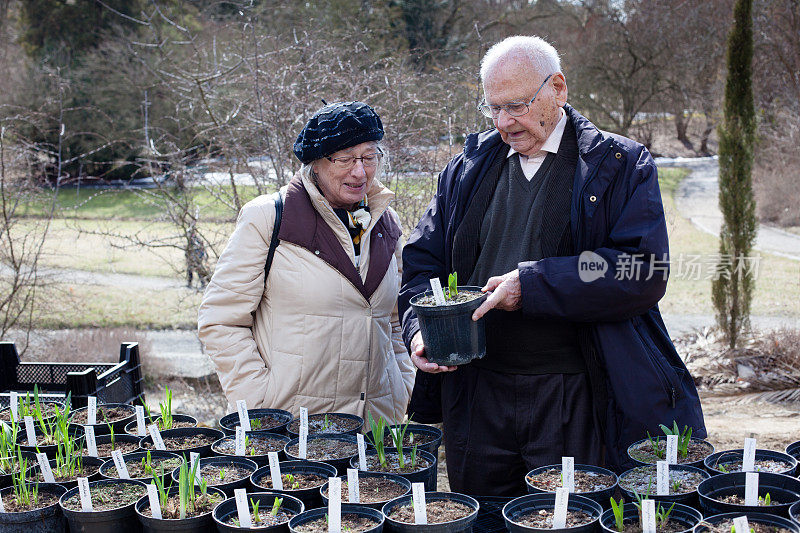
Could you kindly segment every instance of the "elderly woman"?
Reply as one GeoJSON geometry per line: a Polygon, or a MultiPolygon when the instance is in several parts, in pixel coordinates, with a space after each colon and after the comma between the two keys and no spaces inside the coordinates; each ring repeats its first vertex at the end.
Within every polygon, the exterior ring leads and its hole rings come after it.
{"type": "Polygon", "coordinates": [[[327,104],[311,117],[294,144],[294,153],[302,163],[301,169],[281,191],[283,209],[277,236],[279,240],[265,279],[265,267],[276,217],[276,195],[262,195],[243,206],[234,231],[217,264],[199,310],[199,336],[215,366],[230,405],[244,398],[249,408],[281,408],[298,415],[300,406],[311,412],[340,412],[399,420],[403,418],[416,374],[402,341],[397,309],[397,298],[401,276],[401,229],[396,213],[388,206],[395,195],[380,183],[383,155],[379,143],[384,134],[381,120],[371,107],[358,101],[327,104]]]}

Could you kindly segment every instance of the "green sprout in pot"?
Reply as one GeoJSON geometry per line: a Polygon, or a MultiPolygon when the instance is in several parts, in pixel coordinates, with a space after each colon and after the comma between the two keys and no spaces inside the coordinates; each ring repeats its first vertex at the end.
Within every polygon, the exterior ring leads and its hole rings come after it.
{"type": "Polygon", "coordinates": [[[679,479],[675,479],[671,484],[671,489],[673,493],[679,493],[681,489],[682,485],[681,480],[679,479]]]}
{"type": "MultiPolygon", "coordinates": [[[[412,420],[408,419],[405,424],[395,422],[395,426],[400,426],[395,430],[390,430],[390,434],[398,454],[398,462],[401,469],[405,468],[405,460],[403,446],[404,437],[412,420]]],[[[416,465],[416,457],[412,458],[412,463],[416,465]]],[[[413,448],[416,449],[416,444],[413,448]]]]}
{"type": "Polygon", "coordinates": [[[659,459],[666,459],[666,451],[661,449],[659,446],[660,441],[660,437],[653,438],[648,431],[647,434],[647,438],[651,448],[651,453],[659,459]]]}
{"type": "Polygon", "coordinates": [[[624,499],[620,498],[619,502],[616,502],[612,495],[610,498],[610,503],[612,508],[615,521],[615,524],[617,531],[622,532],[624,529],[624,523],[623,521],[624,517],[623,513],[624,499]]]}
{"type": "Polygon", "coordinates": [[[382,416],[379,416],[377,423],[373,418],[371,412],[368,412],[368,420],[371,430],[366,436],[369,441],[375,447],[378,460],[382,467],[386,467],[387,463],[385,451],[384,435],[386,430],[386,422],[382,416]]]}
{"type": "Polygon", "coordinates": [[[159,430],[173,429],[172,403],[172,392],[169,387],[165,387],[165,402],[158,404],[161,412],[161,418],[159,422],[159,430]]]}
{"type": "Polygon", "coordinates": [[[251,498],[250,499],[250,503],[252,508],[253,518],[253,523],[258,524],[262,521],[260,515],[258,511],[260,503],[260,501],[255,500],[251,498]]]}
{"type": "MultiPolygon", "coordinates": [[[[186,461],[183,461],[180,467],[179,474],[179,486],[180,518],[185,519],[187,510],[194,511],[196,504],[196,496],[194,482],[199,465],[199,461],[194,462],[191,468],[189,468],[186,461]]],[[[200,483],[201,492],[205,494],[206,483],[204,481],[200,483]]]]}
{"type": "Polygon", "coordinates": [[[453,300],[458,296],[458,291],[457,272],[452,272],[448,277],[448,289],[447,300],[453,300]]]}
{"type": "Polygon", "coordinates": [[[324,417],[322,429],[324,433],[326,431],[330,428],[330,422],[328,416],[328,414],[325,414],[324,417]]]}
{"type": "Polygon", "coordinates": [[[262,426],[261,421],[261,420],[257,418],[255,419],[250,419],[250,422],[251,430],[260,430],[262,426]]]}
{"type": "Polygon", "coordinates": [[[22,506],[28,507],[35,506],[38,502],[38,483],[28,483],[26,479],[26,471],[28,466],[27,459],[20,456],[19,457],[19,471],[12,475],[13,492],[17,503],[22,506]]]}
{"type": "Polygon", "coordinates": [[[274,517],[277,516],[283,501],[283,498],[275,498],[272,508],[270,512],[270,515],[274,517]]]}
{"type": "Polygon", "coordinates": [[[169,485],[165,486],[165,482],[164,469],[162,464],[160,470],[160,476],[154,476],[151,483],[155,485],[158,493],[158,497],[161,508],[163,508],[167,505],[168,493],[171,486],[171,478],[169,485]]]}
{"type": "Polygon", "coordinates": [[[299,483],[296,479],[294,475],[289,473],[282,475],[282,480],[289,486],[291,490],[299,489],[299,483]]]}
{"type": "Polygon", "coordinates": [[[225,478],[226,473],[225,468],[220,468],[219,472],[218,473],[220,481],[223,481],[225,478]]]}
{"type": "Polygon", "coordinates": [[[759,496],[758,500],[760,505],[761,504],[764,506],[771,506],[771,497],[770,493],[765,493],[767,494],[763,497],[759,496]]]}
{"type": "Polygon", "coordinates": [[[673,427],[670,428],[662,424],[659,425],[665,435],[674,435],[678,436],[678,454],[680,458],[685,459],[688,457],[688,449],[693,429],[685,425],[682,432],[680,430],[677,421],[673,421],[673,427]]]}

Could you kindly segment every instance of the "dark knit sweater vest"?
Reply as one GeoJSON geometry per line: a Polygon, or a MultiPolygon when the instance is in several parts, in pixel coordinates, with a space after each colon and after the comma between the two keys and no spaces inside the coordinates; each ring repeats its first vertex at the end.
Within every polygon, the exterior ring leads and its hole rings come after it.
{"type": "MultiPolygon", "coordinates": [[[[470,285],[484,285],[489,277],[505,274],[517,268],[520,262],[539,260],[543,258],[573,254],[569,218],[573,180],[578,154],[574,128],[568,123],[557,154],[549,154],[531,180],[525,177],[516,154],[495,165],[498,171],[494,178],[495,184],[488,199],[475,198],[472,202],[487,202],[477,229],[477,256],[468,277],[470,285]]],[[[522,374],[577,373],[586,371],[579,345],[576,325],[566,321],[525,317],[521,311],[511,312],[493,310],[486,315],[487,357],[472,364],[500,372],[522,374]]]]}

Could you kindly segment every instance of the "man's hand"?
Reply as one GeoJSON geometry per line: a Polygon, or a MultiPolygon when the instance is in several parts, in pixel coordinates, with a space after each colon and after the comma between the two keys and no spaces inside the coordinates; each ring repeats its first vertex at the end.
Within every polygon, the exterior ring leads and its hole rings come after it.
{"type": "Polygon", "coordinates": [[[458,366],[441,366],[428,361],[426,357],[424,357],[425,349],[421,333],[418,331],[414,336],[411,343],[411,360],[417,368],[425,372],[433,373],[450,372],[456,370],[458,366]]]}
{"type": "Polygon", "coordinates": [[[518,269],[501,276],[490,277],[482,291],[487,292],[492,291],[486,300],[473,314],[472,318],[475,322],[482,317],[491,309],[495,308],[507,311],[514,311],[521,308],[521,287],[518,269]]]}

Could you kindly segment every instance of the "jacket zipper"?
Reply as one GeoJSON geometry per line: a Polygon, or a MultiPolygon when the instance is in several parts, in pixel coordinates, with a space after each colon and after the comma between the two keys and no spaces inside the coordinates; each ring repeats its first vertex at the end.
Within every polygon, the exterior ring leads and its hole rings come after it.
{"type": "Polygon", "coordinates": [[[637,317],[633,319],[633,326],[652,362],[653,363],[660,381],[669,400],[672,408],[676,407],[677,394],[675,389],[668,378],[662,362],[658,357],[658,354],[654,353],[648,343],[644,336],[639,329],[640,322],[637,317]]]}

